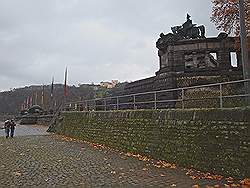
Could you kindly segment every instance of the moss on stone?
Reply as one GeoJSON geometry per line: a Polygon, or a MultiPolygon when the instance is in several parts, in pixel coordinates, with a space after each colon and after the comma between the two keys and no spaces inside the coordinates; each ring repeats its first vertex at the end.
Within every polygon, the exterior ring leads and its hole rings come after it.
{"type": "Polygon", "coordinates": [[[250,141],[250,133],[249,129],[250,123],[249,119],[250,115],[250,108],[242,109],[218,109],[198,110],[194,109],[184,110],[149,110],[94,112],[68,112],[62,113],[63,120],[52,128],[55,132],[88,141],[99,143],[125,151],[134,152],[175,163],[187,167],[193,166],[198,169],[228,176],[245,177],[250,177],[250,168],[249,159],[250,153],[249,149],[250,141]]]}

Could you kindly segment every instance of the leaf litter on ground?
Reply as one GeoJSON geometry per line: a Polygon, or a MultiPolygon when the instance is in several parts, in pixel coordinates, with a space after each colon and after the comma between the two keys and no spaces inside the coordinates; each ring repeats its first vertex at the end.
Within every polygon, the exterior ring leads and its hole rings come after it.
{"type": "MultiPolygon", "coordinates": [[[[126,153],[121,151],[117,149],[111,148],[102,144],[96,143],[91,142],[78,139],[62,135],[52,135],[54,136],[65,141],[71,141],[83,143],[87,144],[93,148],[93,149],[97,149],[101,150],[106,149],[110,151],[120,152],[118,153],[120,154],[122,159],[127,159],[127,157],[131,157],[136,158],[140,161],[149,162],[152,164],[147,163],[146,165],[147,167],[152,165],[153,166],[157,168],[177,169],[177,165],[173,163],[170,163],[166,161],[162,160],[156,160],[146,156],[142,156],[142,155],[129,152],[126,153]]],[[[186,170],[186,175],[190,177],[193,180],[214,180],[222,182],[222,181],[227,182],[222,185],[225,187],[237,187],[250,188],[250,179],[246,178],[241,180],[237,180],[231,177],[226,178],[221,175],[218,175],[212,174],[208,172],[201,172],[197,170],[190,168],[189,169],[185,168],[184,170],[186,170]]],[[[221,186],[217,184],[209,186],[206,186],[206,188],[216,188],[221,186]]],[[[197,184],[193,186],[193,188],[197,188],[201,187],[197,184]]],[[[175,187],[177,185],[172,183],[171,187],[175,187]]],[[[164,177],[166,175],[160,174],[161,177],[164,177]]],[[[148,170],[148,168],[144,168],[141,170],[148,170]]]]}

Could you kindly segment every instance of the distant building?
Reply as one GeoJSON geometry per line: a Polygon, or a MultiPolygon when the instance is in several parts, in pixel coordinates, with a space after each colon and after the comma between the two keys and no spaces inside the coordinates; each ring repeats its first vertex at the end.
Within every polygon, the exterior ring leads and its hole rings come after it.
{"type": "Polygon", "coordinates": [[[100,86],[106,88],[110,89],[115,87],[119,82],[118,80],[113,80],[110,82],[100,82],[100,86]]]}

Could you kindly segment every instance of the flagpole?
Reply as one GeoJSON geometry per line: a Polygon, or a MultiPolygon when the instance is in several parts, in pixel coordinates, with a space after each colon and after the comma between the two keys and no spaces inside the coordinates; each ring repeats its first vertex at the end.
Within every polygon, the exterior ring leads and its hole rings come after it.
{"type": "Polygon", "coordinates": [[[38,100],[37,97],[38,99],[37,90],[35,93],[35,104],[36,106],[38,102],[36,101],[38,100]]]}
{"type": "Polygon", "coordinates": [[[33,105],[33,92],[30,98],[30,102],[28,103],[30,103],[30,107],[34,106],[33,105]]]}
{"type": "Polygon", "coordinates": [[[51,88],[50,97],[50,110],[52,110],[54,114],[54,106],[53,100],[54,102],[53,98],[54,100],[54,75],[52,78],[51,88]]]}
{"type": "Polygon", "coordinates": [[[28,111],[29,105],[28,107],[29,103],[29,95],[26,99],[26,108],[28,111]]]}
{"type": "Polygon", "coordinates": [[[64,78],[64,97],[63,106],[64,108],[67,100],[68,91],[67,90],[67,73],[68,69],[67,71],[67,66],[66,66],[64,78]]]}
{"type": "Polygon", "coordinates": [[[42,86],[41,100],[41,105],[44,110],[44,83],[42,86]]]}

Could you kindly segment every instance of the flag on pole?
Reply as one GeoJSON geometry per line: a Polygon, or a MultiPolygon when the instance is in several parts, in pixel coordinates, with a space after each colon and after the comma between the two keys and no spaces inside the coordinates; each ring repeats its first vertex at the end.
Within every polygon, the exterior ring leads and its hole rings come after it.
{"type": "Polygon", "coordinates": [[[41,104],[43,107],[44,103],[44,84],[42,87],[41,100],[41,104]]]}
{"type": "Polygon", "coordinates": [[[38,101],[38,95],[36,90],[35,95],[35,105],[39,104],[38,103],[37,99],[38,101]]]}
{"type": "Polygon", "coordinates": [[[26,109],[30,108],[29,107],[29,95],[26,99],[26,109]]]}
{"type": "Polygon", "coordinates": [[[26,108],[26,99],[25,99],[22,104],[22,110],[25,110],[26,108]]]}
{"type": "Polygon", "coordinates": [[[25,110],[25,103],[24,101],[21,105],[21,111],[25,110]]]}
{"type": "Polygon", "coordinates": [[[30,108],[33,104],[33,98],[34,97],[30,96],[29,101],[29,106],[30,108]]]}
{"type": "Polygon", "coordinates": [[[65,72],[64,86],[64,96],[67,97],[68,96],[67,83],[67,66],[65,72]]]}
{"type": "Polygon", "coordinates": [[[54,77],[52,77],[51,89],[50,96],[52,98],[53,98],[54,86],[54,77]]]}

